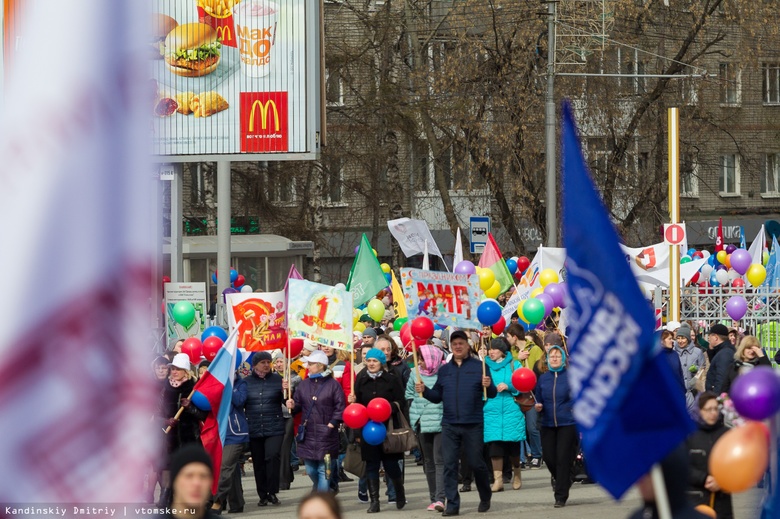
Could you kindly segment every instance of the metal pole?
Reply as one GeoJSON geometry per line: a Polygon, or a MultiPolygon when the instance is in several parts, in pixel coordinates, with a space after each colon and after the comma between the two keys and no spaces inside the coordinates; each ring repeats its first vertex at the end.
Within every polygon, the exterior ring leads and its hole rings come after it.
{"type": "Polygon", "coordinates": [[[222,296],[223,291],[230,287],[231,231],[230,225],[231,219],[231,161],[217,161],[217,273],[218,277],[217,294],[217,319],[218,325],[227,326],[226,319],[225,305],[222,296]]]}
{"type": "MultiPolygon", "coordinates": [[[[668,199],[670,222],[674,224],[680,223],[679,192],[679,117],[678,108],[668,108],[668,157],[669,167],[668,180],[669,184],[668,199]]],[[[669,320],[680,322],[680,245],[670,245],[670,283],[669,320]]]]}
{"type": "Polygon", "coordinates": [[[182,250],[182,228],[183,214],[182,191],[182,182],[183,168],[181,163],[173,164],[174,176],[171,182],[171,201],[170,218],[171,226],[170,249],[171,256],[170,275],[172,283],[183,282],[182,269],[183,271],[182,250]]]}
{"type": "Polygon", "coordinates": [[[557,218],[556,161],[556,115],[554,97],[555,55],[555,20],[556,6],[554,1],[548,1],[548,52],[547,75],[547,87],[545,109],[545,124],[546,134],[545,138],[546,150],[546,211],[547,243],[548,247],[557,247],[557,234],[558,223],[557,218]]]}
{"type": "MultiPolygon", "coordinates": [[[[153,199],[151,225],[150,233],[154,244],[154,253],[152,259],[151,302],[150,306],[151,310],[151,327],[154,329],[160,329],[165,327],[160,304],[164,296],[162,284],[163,270],[163,236],[162,227],[163,225],[162,182],[159,177],[159,167],[158,172],[153,178],[151,189],[153,199]]],[[[167,342],[163,340],[162,349],[164,350],[167,346],[167,342]]]]}

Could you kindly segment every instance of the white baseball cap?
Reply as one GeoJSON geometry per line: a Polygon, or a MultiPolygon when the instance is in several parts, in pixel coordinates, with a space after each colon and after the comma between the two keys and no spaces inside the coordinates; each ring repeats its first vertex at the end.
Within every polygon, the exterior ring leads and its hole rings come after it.
{"type": "Polygon", "coordinates": [[[312,352],[309,356],[302,357],[303,362],[308,363],[319,363],[328,366],[329,364],[328,358],[325,353],[319,350],[317,350],[312,352]]]}
{"type": "Polygon", "coordinates": [[[189,370],[191,369],[191,365],[190,360],[188,355],[183,353],[179,353],[174,356],[173,360],[169,364],[169,366],[173,366],[180,369],[189,370]]]}
{"type": "Polygon", "coordinates": [[[666,326],[666,330],[670,331],[671,332],[675,332],[681,325],[679,322],[675,321],[669,321],[666,326]]]}

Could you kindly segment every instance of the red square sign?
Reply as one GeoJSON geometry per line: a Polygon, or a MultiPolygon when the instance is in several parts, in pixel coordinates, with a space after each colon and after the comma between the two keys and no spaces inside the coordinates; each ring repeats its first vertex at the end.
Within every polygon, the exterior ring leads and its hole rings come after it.
{"type": "Polygon", "coordinates": [[[241,92],[240,97],[241,152],[288,152],[289,129],[288,112],[288,92],[241,92]]]}

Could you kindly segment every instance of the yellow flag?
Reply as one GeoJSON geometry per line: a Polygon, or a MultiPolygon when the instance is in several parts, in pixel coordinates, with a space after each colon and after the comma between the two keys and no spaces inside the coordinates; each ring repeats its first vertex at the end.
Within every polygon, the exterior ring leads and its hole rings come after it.
{"type": "Polygon", "coordinates": [[[393,271],[391,271],[392,281],[391,285],[393,300],[394,313],[396,318],[407,318],[408,314],[404,299],[402,290],[397,280],[393,271]]]}

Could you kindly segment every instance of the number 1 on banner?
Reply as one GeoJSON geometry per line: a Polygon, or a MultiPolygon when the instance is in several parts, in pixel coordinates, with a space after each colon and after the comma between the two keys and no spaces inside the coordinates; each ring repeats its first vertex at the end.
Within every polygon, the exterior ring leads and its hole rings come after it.
{"type": "Polygon", "coordinates": [[[324,322],[327,315],[328,305],[329,302],[327,297],[321,297],[316,303],[320,309],[318,316],[320,321],[324,322]]]}

